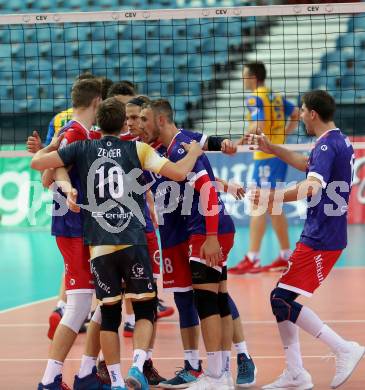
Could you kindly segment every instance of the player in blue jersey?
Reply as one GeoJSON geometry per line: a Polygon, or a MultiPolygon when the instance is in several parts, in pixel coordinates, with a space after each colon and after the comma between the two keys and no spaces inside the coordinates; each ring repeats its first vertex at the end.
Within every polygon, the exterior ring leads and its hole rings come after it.
{"type": "MultiPolygon", "coordinates": [[[[163,277],[164,287],[174,292],[175,301],[179,310],[181,332],[185,350],[187,338],[183,334],[199,326],[193,302],[183,308],[180,301],[185,301],[194,286],[195,294],[201,296],[197,306],[202,322],[203,334],[210,326],[209,321],[220,321],[218,313],[222,316],[225,328],[231,329],[232,321],[228,295],[225,290],[225,281],[221,281],[221,292],[217,295],[221,307],[216,307],[213,298],[209,313],[203,310],[202,306],[209,294],[206,289],[207,284],[218,285],[221,278],[225,279],[225,269],[224,262],[217,267],[222,273],[207,267],[200,255],[201,248],[212,248],[217,241],[217,232],[219,243],[216,247],[218,253],[222,245],[224,259],[232,244],[234,226],[229,216],[224,214],[224,206],[211,184],[215,179],[208,160],[205,156],[194,168],[195,176],[188,182],[177,183],[165,182],[165,178],[155,177],[153,189],[157,214],[164,219],[160,229],[164,271],[163,277]],[[199,197],[205,205],[212,202],[221,209],[220,214],[201,215],[199,211],[199,197]],[[192,281],[191,267],[193,271],[193,286],[192,281]],[[185,191],[189,186],[191,191],[185,191]]],[[[172,162],[183,158],[184,152],[180,146],[182,142],[190,142],[192,133],[178,130],[172,121],[172,109],[166,100],[158,100],[145,107],[141,114],[141,127],[147,134],[143,138],[147,143],[157,139],[162,142],[157,148],[161,154],[166,154],[172,162]]],[[[210,351],[208,367],[211,377],[205,374],[196,386],[201,388],[211,381],[220,388],[233,385],[233,381],[228,385],[230,374],[218,368],[224,354],[225,362],[229,362],[229,353],[233,335],[228,331],[225,335],[223,354],[219,336],[215,338],[215,342],[206,346],[210,351]]],[[[186,368],[175,378],[160,385],[167,388],[184,388],[192,381],[194,375],[198,376],[200,368],[198,357],[194,359],[186,355],[186,368]]],[[[254,380],[254,367],[251,359],[248,359],[253,367],[251,379],[237,385],[244,387],[254,380]]],[[[196,348],[197,341],[190,337],[191,347],[196,348]]],[[[209,258],[210,254],[205,252],[205,257],[209,258]]]]}
{"type": "MultiPolygon", "coordinates": [[[[335,101],[326,91],[316,90],[303,94],[301,118],[305,125],[308,135],[318,137],[315,145],[308,157],[272,143],[263,135],[249,137],[260,151],[273,154],[298,169],[306,172],[307,179],[279,193],[272,191],[268,194],[269,207],[275,206],[274,196],[287,202],[308,197],[307,218],[299,241],[289,261],[289,267],[279,280],[277,287],[271,292],[271,304],[273,313],[276,318],[286,357],[287,370],[274,382],[262,388],[266,390],[285,389],[313,389],[311,376],[303,367],[299,342],[299,328],[325,343],[333,352],[336,358],[336,372],[331,384],[331,388],[337,388],[348,379],[364,354],[365,348],[354,342],[345,340],[321,320],[312,310],[296,301],[299,295],[310,297],[326,278],[347,244],[347,218],[348,204],[352,181],[354,162],[354,151],[349,139],[336,126],[333,120],[335,109],[335,101]]],[[[249,196],[258,205],[263,191],[256,190],[249,196]]]]}

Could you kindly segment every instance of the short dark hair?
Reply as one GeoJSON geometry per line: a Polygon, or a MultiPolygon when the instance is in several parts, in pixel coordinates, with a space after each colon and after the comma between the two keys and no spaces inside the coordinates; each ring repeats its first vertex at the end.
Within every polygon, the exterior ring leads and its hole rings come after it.
{"type": "Polygon", "coordinates": [[[135,105],[141,107],[145,105],[150,103],[152,101],[146,96],[140,95],[140,96],[132,98],[130,101],[128,101],[126,105],[135,105]]]}
{"type": "Polygon", "coordinates": [[[122,81],[111,84],[107,94],[107,98],[119,95],[126,96],[135,96],[135,91],[133,87],[130,82],[122,81]]]}
{"type": "Polygon", "coordinates": [[[97,77],[95,76],[90,72],[85,72],[83,73],[82,73],[77,77],[75,81],[87,79],[93,79],[97,77]]]}
{"type": "Polygon", "coordinates": [[[107,99],[108,95],[108,92],[112,85],[113,85],[113,81],[111,79],[104,77],[100,77],[101,86],[102,90],[102,100],[103,100],[107,99]]]}
{"type": "Polygon", "coordinates": [[[114,96],[103,101],[99,106],[97,111],[96,118],[97,122],[100,127],[103,134],[119,134],[124,124],[126,116],[125,109],[125,104],[116,98],[114,96]]]}
{"type": "Polygon", "coordinates": [[[168,120],[168,122],[173,123],[173,110],[168,100],[164,99],[156,99],[158,100],[153,100],[143,106],[145,108],[149,108],[155,113],[159,114],[163,114],[168,120]]]}
{"type": "Polygon", "coordinates": [[[251,62],[244,65],[247,69],[248,68],[250,75],[255,76],[258,81],[260,82],[264,82],[266,79],[266,68],[263,62],[259,61],[257,62],[251,62]]]}
{"type": "Polygon", "coordinates": [[[330,94],[323,90],[314,90],[305,93],[302,97],[302,103],[305,104],[306,108],[311,111],[312,110],[316,111],[324,123],[325,122],[329,122],[333,120],[336,108],[336,104],[334,98],[330,94]]]}
{"type": "Polygon", "coordinates": [[[77,80],[73,85],[71,93],[72,102],[73,108],[85,108],[89,107],[94,99],[101,96],[101,85],[100,81],[95,78],[89,78],[87,79],[77,80]]]}

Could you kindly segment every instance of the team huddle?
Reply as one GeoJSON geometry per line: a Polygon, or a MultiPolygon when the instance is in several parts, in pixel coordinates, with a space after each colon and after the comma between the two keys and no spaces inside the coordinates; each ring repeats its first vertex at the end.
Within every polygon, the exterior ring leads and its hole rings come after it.
{"type": "MultiPolygon", "coordinates": [[[[109,85],[105,94],[105,80],[86,74],[77,79],[72,88],[72,107],[51,122],[53,126],[60,121],[59,131],[47,136],[48,145],[43,147],[37,137],[30,137],[28,145],[35,154],[31,163],[32,168],[41,171],[43,185],[54,188],[54,214],[52,218],[52,231],[65,263],[65,287],[67,300],[62,317],[53,335],[48,363],[37,389],[70,389],[62,380],[63,363],[92,308],[92,299],[95,291],[98,304],[90,318],[80,369],[74,380],[73,390],[113,389],[186,388],[197,390],[248,388],[256,383],[257,369],[248,350],[238,309],[229,292],[227,277],[227,259],[234,242],[235,227],[219,194],[230,186],[215,176],[204,149],[231,154],[237,152],[237,144],[228,139],[200,134],[176,127],[172,107],[166,99],[153,100],[136,94],[131,83],[126,81],[109,85]],[[157,284],[161,269],[163,290],[172,292],[179,316],[181,339],[184,351],[184,368],[170,379],[162,378],[154,366],[152,359],[159,305],[157,284]],[[119,329],[122,319],[122,300],[129,304],[135,319],[133,330],[133,362],[126,378],[121,375],[119,329]],[[204,371],[199,354],[199,334],[201,330],[208,359],[204,371]],[[231,347],[233,342],[237,355],[237,378],[233,380],[231,370],[231,347]],[[159,229],[160,249],[155,230],[156,224],[159,229]]],[[[347,243],[347,206],[333,214],[326,213],[329,205],[336,209],[336,199],[327,189],[342,197],[347,205],[351,186],[354,151],[348,139],[333,123],[335,105],[331,96],[323,91],[312,91],[303,95],[301,117],[309,135],[315,135],[318,139],[309,157],[288,150],[277,141],[267,125],[263,133],[257,128],[248,132],[238,143],[271,155],[307,173],[307,178],[297,185],[280,190],[261,188],[260,184],[248,194],[253,208],[260,207],[263,198],[268,199],[269,211],[275,204],[279,190],[284,202],[316,197],[320,200],[309,207],[303,231],[296,248],[286,263],[285,270],[269,299],[276,318],[288,366],[279,378],[263,389],[313,389],[312,377],[304,368],[300,352],[299,327],[326,343],[336,355],[336,373],[330,386],[337,388],[348,379],[363,355],[365,348],[354,342],[345,340],[322,322],[312,310],[296,302],[298,295],[311,296],[328,275],[347,243]],[[330,185],[334,182],[345,183],[338,188],[330,185]]],[[[288,104],[281,112],[279,131],[284,131],[286,118],[294,117],[294,108],[288,104]]],[[[263,120],[259,110],[267,111],[267,106],[258,102],[259,82],[251,93],[256,96],[257,123],[263,120]]],[[[233,194],[238,200],[244,196],[244,188],[235,185],[233,194]]],[[[269,91],[276,101],[272,104],[284,103],[269,91]]]]}

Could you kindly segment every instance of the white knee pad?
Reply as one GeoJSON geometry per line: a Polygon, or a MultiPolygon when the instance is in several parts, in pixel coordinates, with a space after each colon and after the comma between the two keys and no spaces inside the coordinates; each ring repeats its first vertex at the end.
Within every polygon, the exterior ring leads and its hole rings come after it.
{"type": "Polygon", "coordinates": [[[99,304],[96,308],[92,317],[91,320],[92,321],[100,325],[101,325],[101,311],[100,306],[99,304]]]}
{"type": "Polygon", "coordinates": [[[61,324],[68,327],[76,333],[78,333],[81,327],[88,315],[90,311],[92,302],[93,293],[73,293],[68,292],[67,297],[67,303],[65,309],[64,314],[61,320],[61,324]]]}

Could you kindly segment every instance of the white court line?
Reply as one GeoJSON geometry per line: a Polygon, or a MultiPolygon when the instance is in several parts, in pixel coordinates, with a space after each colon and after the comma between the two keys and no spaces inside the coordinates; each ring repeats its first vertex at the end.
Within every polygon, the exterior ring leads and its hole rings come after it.
{"type": "MultiPolygon", "coordinates": [[[[0,358],[0,363],[13,362],[44,362],[48,360],[48,358],[0,358]]],[[[252,355],[253,359],[256,360],[279,359],[285,359],[285,356],[276,356],[278,355],[272,356],[268,355],[268,356],[262,355],[264,356],[258,356],[252,355]]],[[[301,358],[310,359],[319,359],[334,358],[334,356],[324,355],[305,355],[301,358]]],[[[155,357],[154,355],[153,360],[159,360],[161,361],[172,360],[182,360],[182,356],[176,357],[155,357]]],[[[82,360],[79,358],[67,358],[66,361],[76,361],[78,362],[82,360]]],[[[121,358],[121,361],[132,361],[132,358],[121,358]]],[[[201,360],[206,360],[206,357],[202,357],[201,360]]],[[[231,358],[232,360],[236,359],[236,356],[231,358]]]]}
{"type": "Polygon", "coordinates": [[[7,313],[16,310],[25,308],[38,304],[50,301],[58,298],[56,297],[58,296],[54,296],[52,297],[43,299],[25,304],[2,310],[0,310],[0,314],[7,313]]]}
{"type": "MultiPolygon", "coordinates": [[[[0,322],[0,328],[6,328],[10,327],[21,328],[26,327],[30,328],[35,327],[33,328],[42,327],[47,327],[50,325],[47,323],[5,323],[1,324],[0,322]]],[[[350,324],[357,323],[361,324],[365,323],[365,320],[357,319],[352,320],[323,320],[324,323],[341,324],[350,324]]],[[[242,325],[272,325],[276,324],[276,321],[266,320],[260,321],[242,321],[242,325]]],[[[179,325],[179,321],[169,321],[159,320],[157,325],[179,325]]]]}

